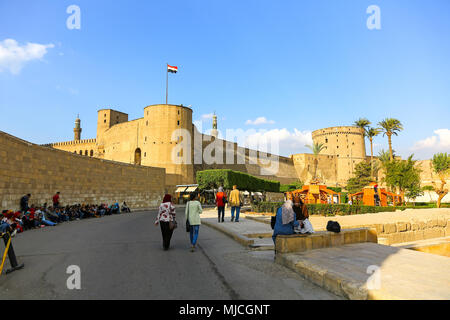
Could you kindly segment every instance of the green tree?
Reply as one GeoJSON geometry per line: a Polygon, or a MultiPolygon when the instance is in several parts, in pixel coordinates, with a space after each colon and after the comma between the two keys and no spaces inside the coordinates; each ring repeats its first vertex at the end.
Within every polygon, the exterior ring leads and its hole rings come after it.
{"type": "Polygon", "coordinates": [[[364,134],[371,123],[368,119],[365,118],[361,118],[354,122],[354,124],[355,126],[361,128],[362,130],[363,128],[364,134]]]}
{"type": "Polygon", "coordinates": [[[393,189],[397,189],[399,194],[404,196],[405,192],[410,194],[414,199],[414,195],[421,192],[420,181],[420,174],[421,170],[416,166],[417,161],[413,159],[413,154],[406,160],[394,160],[382,163],[385,170],[385,175],[384,182],[393,189]]]}
{"type": "Polygon", "coordinates": [[[422,189],[420,186],[421,185],[412,185],[408,190],[405,195],[410,199],[412,199],[415,203],[415,200],[416,198],[424,195],[423,187],[422,189]]]}
{"type": "MultiPolygon", "coordinates": [[[[422,187],[422,191],[426,192],[425,191],[429,192],[432,191],[434,192],[434,187],[429,185],[427,186],[422,187]]],[[[430,202],[432,202],[431,194],[430,196],[429,194],[430,198],[430,202]]]]}
{"type": "Polygon", "coordinates": [[[354,177],[350,178],[347,182],[347,186],[346,188],[349,193],[355,193],[361,191],[364,187],[368,185],[372,182],[371,173],[371,167],[369,163],[365,161],[361,161],[363,162],[358,163],[355,167],[354,177]]]}
{"type": "Polygon", "coordinates": [[[314,170],[313,181],[315,184],[318,180],[317,176],[318,160],[318,156],[322,150],[323,151],[326,148],[324,144],[322,143],[315,143],[311,146],[312,145],[306,145],[313,153],[315,158],[314,161],[314,170]]]}
{"type": "Polygon", "coordinates": [[[434,190],[438,196],[437,207],[440,208],[442,199],[447,195],[449,191],[445,187],[446,183],[446,179],[450,172],[450,156],[446,153],[438,153],[433,156],[432,162],[433,170],[439,177],[441,181],[441,185],[439,187],[434,181],[433,184],[434,190]]]}
{"type": "Polygon", "coordinates": [[[382,164],[386,164],[385,163],[390,161],[390,156],[389,152],[384,150],[383,148],[380,152],[379,151],[378,157],[382,164]]]}
{"type": "Polygon", "coordinates": [[[403,130],[403,126],[399,120],[392,118],[387,118],[378,123],[378,124],[381,128],[384,136],[386,135],[388,138],[390,160],[394,159],[392,147],[392,135],[398,135],[398,132],[403,130]]]}

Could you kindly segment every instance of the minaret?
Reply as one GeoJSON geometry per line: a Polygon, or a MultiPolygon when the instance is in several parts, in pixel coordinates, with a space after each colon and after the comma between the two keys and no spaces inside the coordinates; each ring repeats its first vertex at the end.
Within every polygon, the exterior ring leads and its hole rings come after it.
{"type": "Polygon", "coordinates": [[[217,117],[215,113],[215,111],[213,117],[213,122],[212,126],[211,135],[212,136],[216,138],[218,137],[217,122],[217,117]]]}
{"type": "Polygon", "coordinates": [[[82,130],[80,124],[81,122],[78,115],[76,120],[75,121],[75,128],[73,129],[74,133],[74,140],[80,140],[81,138],[81,132],[82,130]]]}

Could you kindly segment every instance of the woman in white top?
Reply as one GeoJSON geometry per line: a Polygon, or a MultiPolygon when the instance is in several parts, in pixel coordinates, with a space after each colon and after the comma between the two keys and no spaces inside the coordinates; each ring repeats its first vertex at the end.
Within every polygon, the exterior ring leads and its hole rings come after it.
{"type": "Polygon", "coordinates": [[[201,223],[200,215],[202,212],[202,207],[199,201],[196,200],[196,194],[192,193],[190,196],[190,201],[187,203],[185,211],[186,217],[186,221],[189,221],[190,227],[190,236],[191,248],[191,252],[194,252],[197,242],[199,230],[201,223]]]}

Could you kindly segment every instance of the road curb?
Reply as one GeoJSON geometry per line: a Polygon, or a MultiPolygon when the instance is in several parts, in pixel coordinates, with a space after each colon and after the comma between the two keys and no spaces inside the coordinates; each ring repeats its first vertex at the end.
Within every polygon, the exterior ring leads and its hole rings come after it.
{"type": "Polygon", "coordinates": [[[218,224],[204,220],[202,220],[202,224],[203,224],[216,230],[221,232],[226,235],[230,237],[242,245],[248,247],[254,244],[254,240],[237,233],[231,231],[225,228],[219,226],[218,224]]]}
{"type": "Polygon", "coordinates": [[[271,224],[270,220],[265,219],[260,217],[260,216],[257,217],[249,215],[245,215],[245,218],[251,220],[256,221],[262,223],[269,224],[269,225],[271,224]]]}
{"type": "Polygon", "coordinates": [[[367,300],[370,296],[366,288],[362,287],[361,283],[350,281],[343,279],[336,274],[325,269],[322,269],[318,266],[304,262],[303,261],[290,258],[290,255],[282,254],[276,256],[276,262],[297,272],[306,279],[323,288],[335,294],[350,300],[367,300]]]}

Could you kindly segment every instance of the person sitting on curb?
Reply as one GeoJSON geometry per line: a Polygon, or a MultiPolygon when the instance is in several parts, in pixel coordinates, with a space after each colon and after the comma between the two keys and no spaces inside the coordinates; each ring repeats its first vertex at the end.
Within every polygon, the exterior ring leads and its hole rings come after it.
{"type": "Polygon", "coordinates": [[[121,210],[122,212],[131,213],[131,211],[129,207],[128,206],[125,201],[124,201],[122,205],[121,210]]]}
{"type": "Polygon", "coordinates": [[[299,196],[295,196],[293,201],[294,205],[293,204],[293,209],[295,213],[296,217],[296,219],[299,223],[299,227],[294,229],[300,233],[305,234],[315,233],[314,232],[311,222],[309,220],[309,215],[307,207],[303,202],[299,196]]]}
{"type": "Polygon", "coordinates": [[[276,246],[276,237],[279,235],[291,235],[295,233],[294,228],[299,227],[299,221],[296,220],[296,215],[293,208],[293,200],[287,200],[282,207],[278,208],[276,215],[273,234],[272,237],[274,243],[276,246]]]}

